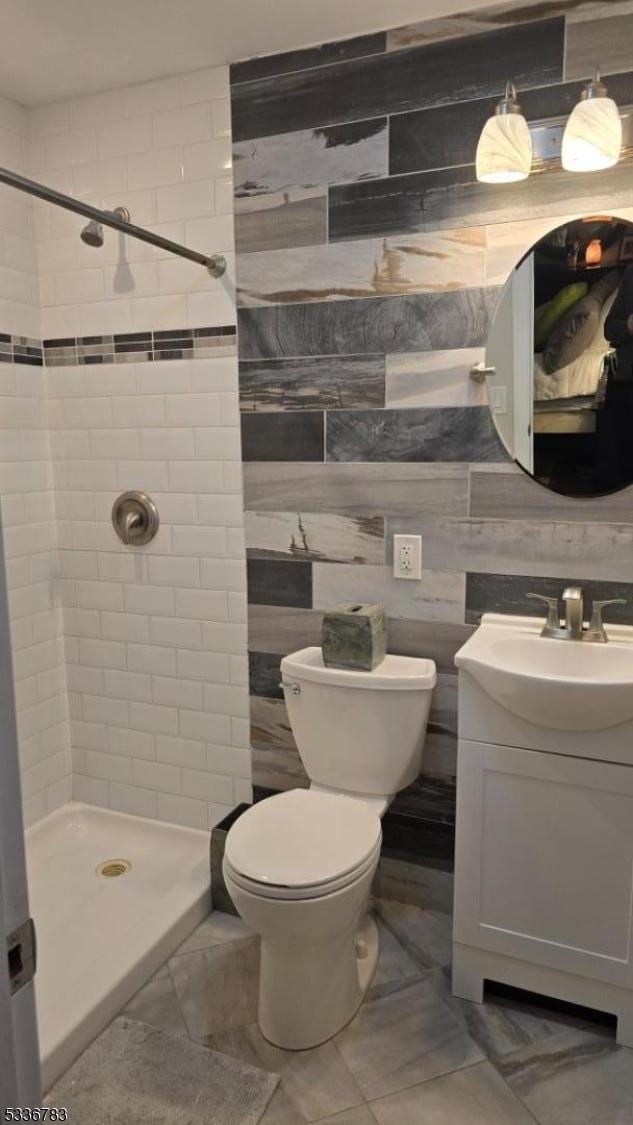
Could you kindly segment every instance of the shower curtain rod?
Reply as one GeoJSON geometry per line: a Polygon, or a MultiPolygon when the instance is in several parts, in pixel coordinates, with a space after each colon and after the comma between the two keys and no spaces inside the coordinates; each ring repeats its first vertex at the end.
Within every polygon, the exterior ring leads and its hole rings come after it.
{"type": "Polygon", "coordinates": [[[224,255],[215,255],[207,256],[119,218],[111,212],[104,211],[4,168],[0,168],[0,182],[59,206],[145,242],[204,266],[212,277],[219,278],[225,273],[227,264],[224,255]]]}

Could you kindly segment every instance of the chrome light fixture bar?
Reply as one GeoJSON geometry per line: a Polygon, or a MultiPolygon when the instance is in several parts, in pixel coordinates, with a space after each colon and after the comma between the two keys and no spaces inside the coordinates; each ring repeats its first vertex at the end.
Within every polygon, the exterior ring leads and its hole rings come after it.
{"type": "Polygon", "coordinates": [[[213,278],[219,278],[225,273],[227,264],[224,255],[205,255],[129,222],[120,217],[116,213],[102,210],[4,168],[0,168],[0,182],[41,199],[83,216],[95,222],[119,231],[134,238],[204,266],[213,278]]]}

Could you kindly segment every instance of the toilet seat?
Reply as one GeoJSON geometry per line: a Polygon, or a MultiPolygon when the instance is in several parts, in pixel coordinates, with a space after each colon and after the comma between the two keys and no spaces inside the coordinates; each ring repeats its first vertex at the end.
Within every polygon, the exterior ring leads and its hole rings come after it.
{"type": "Polygon", "coordinates": [[[376,862],[380,849],[382,837],[380,816],[360,799],[341,794],[296,789],[267,798],[255,805],[240,817],[227,835],[224,861],[229,875],[241,888],[266,898],[301,899],[312,898],[332,893],[356,881],[376,862]]]}
{"type": "Polygon", "coordinates": [[[331,895],[352,885],[362,878],[368,870],[377,863],[380,852],[380,843],[360,868],[347,873],[339,878],[320,884],[314,884],[308,887],[290,888],[280,885],[258,882],[249,879],[233,869],[229,861],[224,857],[224,874],[240,888],[262,898],[281,901],[304,901],[331,895]]]}

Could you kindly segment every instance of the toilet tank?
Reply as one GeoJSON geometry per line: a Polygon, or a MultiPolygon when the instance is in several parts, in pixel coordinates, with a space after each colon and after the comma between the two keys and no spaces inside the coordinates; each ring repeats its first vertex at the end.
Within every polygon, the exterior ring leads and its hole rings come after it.
{"type": "Polygon", "coordinates": [[[389,654],[371,673],[324,666],[321,647],[309,647],[287,656],[281,662],[283,689],[291,726],[306,772],[313,783],[346,792],[388,797],[410,784],[419,773],[436,669],[433,660],[389,654]]]}

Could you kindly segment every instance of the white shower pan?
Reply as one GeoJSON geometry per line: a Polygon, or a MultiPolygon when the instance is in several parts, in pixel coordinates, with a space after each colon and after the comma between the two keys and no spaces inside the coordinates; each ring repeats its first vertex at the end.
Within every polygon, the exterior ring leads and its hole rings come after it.
{"type": "Polygon", "coordinates": [[[175,826],[72,802],[30,828],[26,834],[30,903],[37,933],[38,963],[35,985],[44,1088],[45,1092],[210,910],[209,833],[175,826]],[[100,874],[101,865],[108,861],[123,861],[124,874],[100,874]]]}

